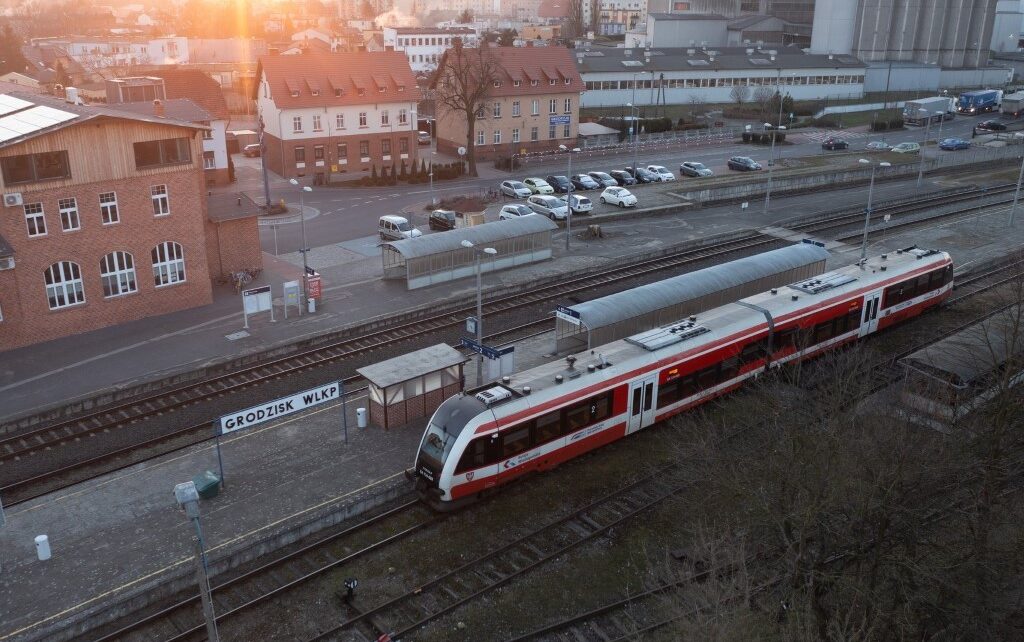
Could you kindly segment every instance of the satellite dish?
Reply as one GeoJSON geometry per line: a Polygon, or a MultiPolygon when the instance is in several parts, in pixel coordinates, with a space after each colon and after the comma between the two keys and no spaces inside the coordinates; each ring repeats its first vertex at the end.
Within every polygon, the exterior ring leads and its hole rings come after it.
{"type": "Polygon", "coordinates": [[[467,150],[464,146],[460,146],[457,151],[458,155],[463,156],[466,154],[467,150]]]}

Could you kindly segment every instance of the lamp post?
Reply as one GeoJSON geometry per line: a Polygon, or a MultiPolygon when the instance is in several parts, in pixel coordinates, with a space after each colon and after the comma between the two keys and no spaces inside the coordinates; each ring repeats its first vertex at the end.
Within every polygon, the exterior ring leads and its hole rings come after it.
{"type": "MultiPolygon", "coordinates": [[[[772,177],[774,162],[774,152],[776,137],[779,130],[785,130],[785,126],[780,126],[775,130],[773,131],[768,164],[768,180],[764,208],[765,213],[769,212],[770,200],[770,196],[772,184],[772,177]]],[[[764,123],[766,128],[770,126],[770,123],[764,123]]],[[[780,120],[781,118],[781,105],[780,107],[780,120]]]]}
{"type": "Polygon", "coordinates": [[[559,145],[560,150],[568,152],[568,157],[567,176],[569,180],[566,197],[567,209],[566,222],[567,220],[566,251],[570,250],[571,222],[573,211],[571,202],[573,186],[572,181],[572,155],[581,151],[580,148],[569,148],[564,145],[559,145]]]}
{"type": "Polygon", "coordinates": [[[919,164],[919,171],[917,181],[917,187],[922,186],[923,174],[924,159],[930,126],[931,121],[931,117],[929,117],[926,122],[926,128],[924,138],[921,145],[919,164]]]}
{"type": "Polygon", "coordinates": [[[191,481],[179,484],[174,487],[175,498],[180,507],[184,509],[188,518],[193,522],[196,532],[191,538],[194,547],[196,567],[196,575],[200,590],[202,608],[209,642],[219,642],[219,638],[207,570],[205,550],[199,516],[199,496],[194,482],[191,481]]]}
{"type": "Polygon", "coordinates": [[[872,209],[873,188],[875,177],[875,172],[877,167],[889,167],[892,165],[887,162],[881,162],[876,165],[865,159],[859,159],[859,163],[872,165],[867,204],[865,212],[865,221],[861,252],[861,261],[862,267],[866,257],[866,249],[870,220],[872,209]]]}
{"type": "Polygon", "coordinates": [[[289,180],[290,184],[296,187],[300,187],[299,191],[300,199],[300,218],[302,246],[300,250],[303,260],[303,272],[302,281],[303,301],[308,297],[307,287],[306,285],[308,273],[307,253],[308,251],[304,221],[304,193],[308,192],[312,192],[312,188],[308,186],[300,186],[297,180],[293,178],[289,180]]]}
{"type": "Polygon", "coordinates": [[[936,111],[934,115],[937,115],[939,119],[939,127],[937,135],[937,141],[942,141],[942,128],[945,115],[945,112],[941,111],[936,111]]]}
{"type": "MultiPolygon", "coordinates": [[[[476,324],[476,339],[478,346],[482,347],[483,330],[482,311],[481,266],[481,257],[483,254],[492,255],[496,255],[497,251],[493,248],[487,247],[481,249],[476,247],[470,240],[466,239],[461,242],[462,247],[474,250],[476,265],[477,313],[476,324]]],[[[478,354],[477,365],[477,377],[476,386],[482,386],[482,367],[483,355],[482,352],[478,354]]]]}
{"type": "Polygon", "coordinates": [[[639,178],[637,175],[637,159],[638,151],[636,134],[638,134],[636,129],[637,119],[633,114],[635,109],[638,115],[639,111],[632,102],[626,104],[626,106],[630,108],[631,126],[631,130],[634,134],[633,141],[633,161],[632,165],[634,178],[636,178],[639,184],[639,178]]]}
{"type": "MultiPolygon", "coordinates": [[[[1019,173],[1013,202],[1010,213],[1009,224],[1012,227],[1014,223],[1021,190],[1022,180],[1024,177],[1024,154],[1022,154],[1021,168],[1019,173]]],[[[1018,144],[1024,145],[1024,134],[1016,133],[1014,137],[1018,139],[1018,144]]]]}

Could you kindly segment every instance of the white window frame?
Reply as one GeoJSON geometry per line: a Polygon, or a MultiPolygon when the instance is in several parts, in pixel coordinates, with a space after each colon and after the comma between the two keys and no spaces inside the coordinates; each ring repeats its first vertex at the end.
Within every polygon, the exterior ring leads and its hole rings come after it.
{"type": "Polygon", "coordinates": [[[345,129],[345,122],[344,113],[336,113],[336,129],[345,129]]]}
{"type": "Polygon", "coordinates": [[[216,159],[215,152],[211,151],[203,151],[203,157],[204,169],[216,169],[216,159]]]}
{"type": "Polygon", "coordinates": [[[557,112],[557,99],[549,99],[549,114],[556,114],[557,112]]]}
{"type": "Polygon", "coordinates": [[[398,124],[403,125],[407,124],[408,120],[408,110],[403,108],[404,109],[399,109],[398,116],[398,124]]]}
{"type": "Polygon", "coordinates": [[[54,310],[66,308],[85,303],[84,284],[82,279],[80,266],[76,263],[69,261],[62,261],[50,265],[44,272],[44,283],[49,309],[54,310]]]}
{"type": "Polygon", "coordinates": [[[31,238],[46,236],[47,232],[44,208],[41,202],[25,203],[23,207],[27,229],[28,236],[31,238]]]}
{"type": "Polygon", "coordinates": [[[182,246],[174,241],[166,241],[154,247],[151,252],[153,274],[155,287],[159,288],[181,283],[186,281],[184,254],[182,246]]]}
{"type": "Polygon", "coordinates": [[[531,115],[535,116],[539,115],[539,99],[533,99],[531,105],[531,115]]]}
{"type": "Polygon", "coordinates": [[[512,101],[512,117],[519,117],[521,114],[521,105],[520,101],[512,101]]]}
{"type": "Polygon", "coordinates": [[[571,136],[571,124],[564,124],[563,127],[563,138],[570,138],[571,136]]]}
{"type": "Polygon", "coordinates": [[[564,114],[571,114],[572,110],[572,98],[564,98],[564,114]]]}
{"type": "Polygon", "coordinates": [[[99,193],[100,212],[101,214],[101,221],[103,225],[111,225],[119,223],[119,216],[116,192],[99,193]],[[110,197],[109,200],[104,200],[105,197],[110,197]]]}
{"type": "Polygon", "coordinates": [[[151,186],[151,198],[153,206],[153,212],[155,217],[161,217],[170,215],[169,202],[169,196],[166,184],[157,185],[151,186]]]}
{"type": "Polygon", "coordinates": [[[384,109],[380,113],[380,122],[381,126],[390,126],[390,121],[389,110],[384,109]]]}
{"type": "Polygon", "coordinates": [[[302,116],[293,116],[293,133],[300,133],[303,131],[302,124],[302,116]]]}
{"type": "Polygon", "coordinates": [[[81,230],[80,214],[77,206],[77,200],[73,197],[63,198],[58,200],[59,213],[61,221],[62,230],[66,232],[81,230]]]}
{"type": "Polygon", "coordinates": [[[359,128],[363,128],[367,127],[367,112],[359,112],[359,128]]]}
{"type": "Polygon", "coordinates": [[[125,251],[113,251],[104,256],[100,262],[100,273],[103,284],[104,298],[114,298],[137,292],[137,281],[133,255],[125,251]]]}
{"type": "Polygon", "coordinates": [[[313,114],[312,117],[312,124],[313,132],[322,132],[323,130],[322,125],[321,114],[313,114]]]}
{"type": "Polygon", "coordinates": [[[496,129],[493,134],[493,144],[498,145],[496,144],[501,144],[501,131],[500,129],[496,129]]]}
{"type": "Polygon", "coordinates": [[[476,145],[480,146],[485,144],[485,133],[482,129],[477,131],[476,145]]]}
{"type": "Polygon", "coordinates": [[[531,136],[530,140],[533,141],[538,141],[539,139],[539,127],[535,126],[531,128],[531,136]]]}
{"type": "Polygon", "coordinates": [[[492,108],[492,118],[501,118],[502,104],[501,102],[494,102],[492,108]]]}
{"type": "Polygon", "coordinates": [[[515,143],[519,143],[520,141],[520,129],[518,128],[513,128],[512,133],[512,142],[515,143]]]}

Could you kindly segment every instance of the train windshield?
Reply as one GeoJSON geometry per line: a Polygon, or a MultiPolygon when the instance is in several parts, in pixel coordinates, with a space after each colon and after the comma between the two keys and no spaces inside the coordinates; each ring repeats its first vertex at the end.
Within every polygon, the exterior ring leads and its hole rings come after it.
{"type": "Polygon", "coordinates": [[[460,395],[444,401],[431,418],[421,445],[420,453],[421,459],[439,472],[457,439],[470,420],[486,409],[485,405],[474,397],[469,395],[460,395]]]}

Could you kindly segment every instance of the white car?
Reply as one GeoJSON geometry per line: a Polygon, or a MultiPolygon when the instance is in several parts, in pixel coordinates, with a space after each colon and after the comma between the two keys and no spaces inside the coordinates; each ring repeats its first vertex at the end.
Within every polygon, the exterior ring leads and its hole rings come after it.
{"type": "Polygon", "coordinates": [[[499,220],[517,219],[522,217],[537,214],[530,207],[520,204],[510,204],[502,206],[502,207],[499,213],[499,220]]]}
{"type": "MultiPolygon", "coordinates": [[[[592,201],[588,198],[574,193],[571,197],[572,201],[570,206],[574,214],[579,214],[592,211],[593,207],[592,201]]],[[[568,202],[569,196],[567,195],[562,195],[558,199],[563,202],[568,202]]]]}
{"type": "Polygon", "coordinates": [[[551,195],[555,192],[554,188],[544,179],[535,177],[524,179],[524,183],[533,194],[551,195]]]}
{"type": "Polygon", "coordinates": [[[663,166],[657,165],[648,165],[646,169],[657,176],[661,182],[675,181],[676,177],[670,170],[663,166]]]}
{"type": "Polygon", "coordinates": [[[551,195],[538,195],[529,196],[527,204],[535,213],[547,216],[552,220],[559,219],[565,219],[568,215],[568,208],[565,202],[551,195]]]}
{"type": "Polygon", "coordinates": [[[506,180],[501,183],[500,190],[505,195],[515,198],[525,198],[529,196],[534,192],[524,183],[520,181],[506,180]]]}
{"type": "Polygon", "coordinates": [[[600,200],[603,203],[614,204],[620,207],[635,207],[637,204],[637,198],[630,192],[624,188],[620,187],[608,187],[601,193],[600,200]]]}

